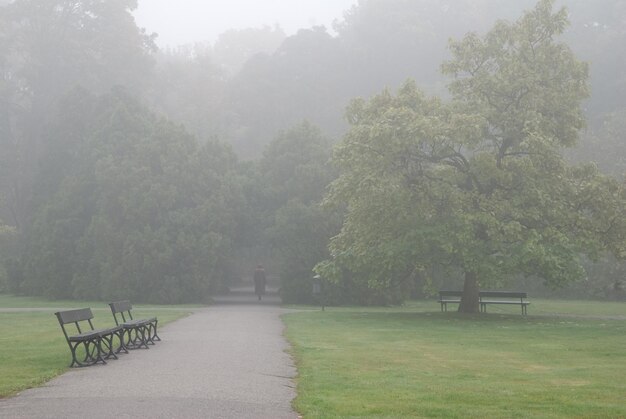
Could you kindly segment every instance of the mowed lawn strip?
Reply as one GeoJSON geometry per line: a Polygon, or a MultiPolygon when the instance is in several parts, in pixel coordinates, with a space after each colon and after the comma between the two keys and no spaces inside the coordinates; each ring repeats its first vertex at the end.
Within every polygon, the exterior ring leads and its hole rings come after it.
{"type": "MultiPolygon", "coordinates": [[[[98,302],[64,301],[48,301],[35,298],[17,297],[0,295],[0,398],[7,397],[27,388],[35,387],[66,371],[71,360],[70,352],[57,320],[52,311],[36,311],[2,312],[1,309],[16,308],[25,310],[29,307],[40,308],[44,307],[70,309],[75,308],[92,307],[94,314],[94,326],[100,328],[114,326],[114,320],[106,303],[98,302]]],[[[144,316],[158,316],[160,326],[189,314],[193,306],[153,306],[139,305],[132,310],[136,318],[144,316]]]]}
{"type": "MultiPolygon", "coordinates": [[[[597,319],[593,318],[499,314],[463,316],[453,312],[419,311],[425,308],[439,308],[431,303],[418,303],[397,309],[329,309],[291,314],[284,317],[298,367],[298,396],[295,401],[295,408],[307,418],[358,417],[476,417],[564,418],[577,417],[626,417],[626,383],[622,376],[626,370],[626,321],[621,319],[597,319]]],[[[572,311],[579,315],[573,302],[558,302],[559,311],[572,311]]],[[[608,303],[616,305],[608,311],[615,315],[626,309],[626,304],[608,303]]],[[[600,302],[594,315],[607,315],[600,302]]],[[[549,307],[549,301],[543,300],[539,305],[549,307]]]]}

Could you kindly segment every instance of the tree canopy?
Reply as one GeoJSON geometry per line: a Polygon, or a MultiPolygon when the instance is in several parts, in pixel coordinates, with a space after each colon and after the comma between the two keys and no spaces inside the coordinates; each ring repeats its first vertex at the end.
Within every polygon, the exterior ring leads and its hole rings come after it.
{"type": "Polygon", "coordinates": [[[112,86],[123,85],[137,94],[143,90],[145,78],[153,63],[151,55],[156,49],[153,38],[137,27],[130,12],[138,6],[136,0],[103,1],[99,0],[68,1],[50,0],[19,0],[0,7],[0,144],[4,158],[0,193],[4,199],[4,205],[0,210],[6,220],[19,228],[23,227],[31,213],[28,203],[32,181],[45,141],[44,125],[50,121],[60,99],[77,85],[98,93],[107,92],[112,86]]]}
{"type": "Polygon", "coordinates": [[[201,146],[181,128],[155,116],[122,91],[96,98],[80,92],[70,97],[58,122],[52,129],[51,147],[63,150],[73,158],[50,154],[35,188],[50,191],[36,212],[24,261],[25,279],[20,286],[23,291],[60,298],[74,297],[103,299],[130,298],[134,300],[173,303],[185,301],[201,301],[221,285],[227,275],[224,271],[237,234],[239,208],[245,207],[235,172],[236,158],[225,146],[210,143],[201,146]],[[73,142],[68,144],[67,132],[74,132],[73,142]],[[82,133],[76,131],[77,124],[85,128],[82,133]],[[56,141],[66,142],[64,147],[57,147],[56,141]]]}
{"type": "Polygon", "coordinates": [[[326,200],[332,204],[347,204],[348,211],[341,233],[331,241],[332,258],[316,267],[319,273],[339,281],[346,269],[376,288],[395,289],[414,273],[436,264],[455,267],[464,275],[464,293],[460,307],[462,311],[478,312],[478,288],[517,273],[542,278],[547,284],[558,285],[583,277],[581,254],[595,255],[624,241],[624,194],[618,182],[600,175],[594,165],[570,166],[561,155],[561,148],[575,145],[584,122],[581,103],[588,95],[586,64],[578,61],[568,47],[556,39],[566,28],[567,16],[564,9],[553,12],[553,0],[544,0],[514,23],[501,21],[483,37],[473,34],[451,44],[452,59],[443,65],[443,72],[452,76],[450,102],[424,96],[410,81],[395,96],[386,91],[368,101],[355,100],[347,111],[351,129],[335,151],[334,160],[342,171],[326,200]]]}
{"type": "Polygon", "coordinates": [[[56,297],[129,298],[162,302],[199,301],[247,274],[251,265],[262,262],[280,278],[284,301],[311,302],[311,267],[324,258],[317,270],[335,281],[327,287],[329,302],[385,303],[428,294],[436,287],[467,279],[472,288],[501,285],[514,276],[515,284],[539,293],[585,276],[589,279],[569,288],[575,296],[623,296],[624,261],[623,195],[625,112],[623,0],[594,1],[564,0],[568,13],[543,0],[516,22],[495,20],[513,19],[537,0],[360,0],[334,24],[334,32],[318,26],[287,36],[277,27],[229,30],[215,42],[157,51],[154,35],[137,26],[132,14],[137,0],[15,0],[0,3],[0,290],[56,297]],[[331,159],[332,147],[347,132],[331,159]],[[326,207],[319,206],[327,189],[326,207]]]}

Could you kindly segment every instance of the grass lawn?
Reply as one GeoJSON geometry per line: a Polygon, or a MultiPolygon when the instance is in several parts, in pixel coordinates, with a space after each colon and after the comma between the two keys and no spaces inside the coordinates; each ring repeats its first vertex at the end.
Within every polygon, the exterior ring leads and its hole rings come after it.
{"type": "Polygon", "coordinates": [[[626,303],[611,303],[533,300],[527,317],[520,316],[518,307],[489,307],[490,314],[463,317],[455,312],[440,313],[437,302],[415,302],[399,308],[328,308],[323,312],[318,309],[283,316],[298,368],[298,396],[294,403],[296,409],[307,418],[361,417],[382,418],[429,417],[472,418],[555,418],[626,417],[626,303]]]}
{"type": "MultiPolygon", "coordinates": [[[[0,398],[12,395],[24,389],[37,386],[66,371],[71,360],[70,352],[57,320],[53,313],[56,308],[66,309],[91,307],[94,313],[94,327],[114,326],[114,322],[108,304],[101,302],[69,301],[51,301],[30,297],[17,297],[6,295],[0,295],[0,398]],[[2,312],[2,309],[17,308],[22,310],[13,312],[2,312]],[[50,308],[50,310],[36,311],[27,311],[30,308],[50,308]]],[[[193,306],[156,306],[138,305],[133,307],[133,313],[138,318],[145,316],[157,316],[161,325],[187,315],[193,306]]]]}

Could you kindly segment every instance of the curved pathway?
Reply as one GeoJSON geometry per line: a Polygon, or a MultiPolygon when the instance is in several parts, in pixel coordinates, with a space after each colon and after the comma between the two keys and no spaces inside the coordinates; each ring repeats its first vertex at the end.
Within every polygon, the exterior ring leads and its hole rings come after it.
{"type": "Polygon", "coordinates": [[[295,396],[293,380],[295,369],[287,352],[288,346],[282,335],[283,325],[279,317],[285,310],[272,303],[278,300],[270,297],[259,305],[252,294],[237,293],[224,299],[225,303],[197,310],[193,315],[165,326],[159,332],[162,340],[148,350],[135,350],[103,365],[71,370],[41,387],[24,391],[18,396],[0,401],[0,418],[279,418],[298,418],[289,405],[295,396]]]}

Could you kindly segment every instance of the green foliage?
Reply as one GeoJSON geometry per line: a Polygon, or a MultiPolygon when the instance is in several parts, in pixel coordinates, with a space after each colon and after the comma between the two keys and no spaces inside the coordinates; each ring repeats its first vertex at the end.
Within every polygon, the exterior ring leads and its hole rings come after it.
{"type": "Polygon", "coordinates": [[[329,165],[330,151],[329,142],[316,127],[306,121],[279,135],[266,149],[259,163],[259,169],[263,193],[257,197],[258,211],[256,215],[265,229],[262,233],[262,241],[272,246],[281,280],[281,295],[285,302],[310,302],[312,298],[312,268],[320,261],[328,257],[327,250],[328,239],[338,230],[339,221],[336,213],[324,211],[319,204],[327,185],[334,177],[334,172],[329,165]]]}
{"type": "Polygon", "coordinates": [[[226,92],[228,98],[225,119],[231,129],[226,134],[236,150],[245,158],[254,158],[282,131],[298,124],[305,119],[318,126],[324,126],[324,134],[337,135],[343,126],[340,117],[342,109],[350,96],[345,94],[345,85],[342,71],[344,64],[338,61],[341,54],[337,41],[322,27],[315,27],[311,29],[301,30],[295,35],[287,38],[271,56],[260,54],[253,57],[229,83],[226,92]]]}
{"type": "Polygon", "coordinates": [[[136,0],[120,0],[104,2],[97,0],[70,1],[54,0],[16,0],[0,8],[0,129],[0,145],[5,165],[0,174],[0,196],[6,200],[0,208],[6,221],[17,227],[20,234],[26,227],[33,212],[29,200],[32,195],[33,179],[37,170],[38,161],[42,155],[47,134],[44,127],[53,120],[56,107],[63,96],[77,86],[99,93],[108,91],[112,86],[121,85],[140,92],[152,65],[151,55],[156,48],[152,38],[138,28],[131,13],[137,6],[136,0]]]}
{"type": "Polygon", "coordinates": [[[548,288],[534,277],[524,278],[515,278],[516,287],[529,291],[529,295],[538,296],[549,298],[587,299],[605,301],[626,301],[626,262],[623,260],[618,260],[610,254],[603,256],[595,261],[583,259],[583,265],[586,275],[581,280],[570,283],[566,288],[548,288]]]}
{"type": "Polygon", "coordinates": [[[34,0],[18,0],[0,9],[0,16],[8,26],[6,33],[9,53],[8,62],[13,67],[14,81],[24,85],[30,97],[52,103],[78,84],[98,92],[116,85],[140,84],[143,74],[152,64],[151,53],[156,49],[152,36],[143,33],[136,25],[131,13],[137,6],[137,0],[119,0],[108,2],[89,0],[70,2],[59,0],[40,1],[34,0]]]}
{"type": "Polygon", "coordinates": [[[241,192],[232,173],[236,170],[236,159],[228,149],[210,142],[201,148],[183,129],[153,115],[121,91],[97,99],[91,98],[90,114],[66,115],[54,131],[60,136],[50,142],[67,141],[68,131],[73,133],[78,143],[72,150],[76,157],[72,160],[56,159],[55,153],[50,154],[40,181],[48,187],[58,185],[37,212],[24,257],[25,273],[22,288],[24,292],[56,298],[68,297],[106,299],[129,298],[133,300],[171,303],[199,301],[205,298],[225,280],[224,266],[236,235],[238,212],[231,207],[243,207],[241,192]],[[58,173],[57,181],[45,174],[58,173]],[[85,132],[71,128],[85,125],[85,132]]]}
{"type": "Polygon", "coordinates": [[[284,204],[291,199],[296,199],[306,204],[319,200],[326,186],[333,178],[333,172],[329,165],[330,153],[330,141],[324,137],[319,129],[310,123],[305,121],[280,134],[264,151],[263,156],[259,163],[263,181],[268,186],[268,197],[270,205],[279,206],[284,204]]]}
{"type": "MultiPolygon", "coordinates": [[[[341,233],[331,241],[331,258],[315,269],[323,276],[340,283],[346,271],[372,288],[394,295],[417,273],[436,265],[453,266],[465,273],[466,289],[494,283],[517,273],[539,277],[553,287],[584,277],[580,256],[583,252],[595,257],[605,248],[621,254],[624,241],[624,190],[615,181],[601,176],[593,165],[569,167],[559,150],[574,145],[585,122],[579,104],[588,95],[586,65],[576,60],[569,48],[555,39],[567,25],[565,10],[552,13],[552,1],[544,0],[515,23],[500,22],[483,37],[471,33],[461,41],[451,43],[452,60],[443,64],[444,72],[454,77],[449,87],[453,100],[448,103],[424,96],[410,81],[394,96],[386,91],[368,101],[354,100],[347,113],[352,128],[335,151],[334,160],[341,170],[340,178],[334,182],[327,199],[329,205],[347,205],[348,209],[341,233]]],[[[477,292],[469,309],[477,310],[477,292]]]]}
{"type": "Polygon", "coordinates": [[[616,109],[608,113],[597,119],[588,132],[585,141],[581,143],[581,146],[569,152],[568,156],[572,157],[575,161],[582,162],[590,160],[596,162],[600,170],[619,179],[623,178],[626,173],[626,141],[623,140],[626,138],[626,103],[625,107],[616,109]]]}

